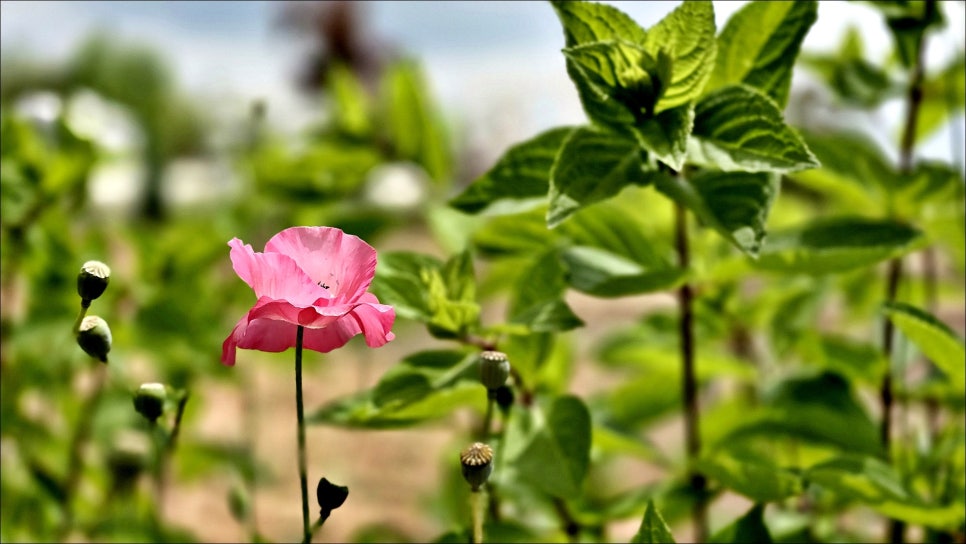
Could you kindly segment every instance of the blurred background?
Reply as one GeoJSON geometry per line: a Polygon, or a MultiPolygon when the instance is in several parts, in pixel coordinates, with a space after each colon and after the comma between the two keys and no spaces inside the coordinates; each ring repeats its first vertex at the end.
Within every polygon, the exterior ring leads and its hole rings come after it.
{"type": "MultiPolygon", "coordinates": [[[[118,427],[138,428],[129,393],[141,381],[162,381],[192,391],[174,484],[165,498],[164,516],[178,533],[123,532],[143,511],[108,517],[88,534],[67,534],[67,540],[133,538],[238,541],[256,529],[271,540],[295,539],[299,520],[294,462],[294,412],[288,355],[240,352],[238,368],[224,369],[218,362],[220,344],[251,298],[230,267],[226,242],[236,235],[257,249],[276,231],[291,225],[334,225],[364,237],[380,251],[404,249],[444,256],[463,248],[477,222],[445,207],[445,201],[489,168],[508,146],[550,127],[586,121],[565,70],[561,26],[547,2],[0,2],[0,104],[3,118],[2,213],[3,515],[6,540],[50,539],[58,513],[37,486],[58,466],[90,380],[88,364],[66,333],[76,314],[75,272],[86,259],[103,259],[115,270],[108,291],[91,309],[109,321],[115,334],[108,407],[94,424],[94,453],[111,460],[132,441],[116,437],[118,427]],[[251,502],[240,516],[240,496],[251,502]]],[[[455,515],[440,491],[443,453],[462,447],[447,428],[431,426],[402,431],[350,431],[326,427],[310,428],[311,481],[323,475],[352,487],[349,501],[320,532],[319,541],[433,539],[455,515]]],[[[369,386],[404,354],[433,344],[422,328],[400,319],[396,341],[382,350],[368,350],[359,342],[307,364],[306,393],[311,408],[369,386]]],[[[796,125],[863,125],[893,159],[902,106],[898,94],[858,113],[844,110],[812,73],[796,72],[787,116],[796,125]]],[[[867,56],[888,63],[892,45],[885,24],[861,3],[823,2],[803,49],[818,56],[834,54],[848,36],[858,35],[867,56]]],[[[576,295],[589,340],[616,324],[630,324],[640,312],[641,298],[604,301],[576,295]]],[[[947,26],[929,41],[927,66],[937,70],[963,54],[965,2],[943,2],[947,26]]],[[[920,146],[920,156],[950,161],[963,169],[963,115],[961,105],[951,121],[943,121],[920,146]]],[[[611,2],[648,28],[676,6],[673,2],[611,2]]],[[[107,460],[84,495],[88,517],[98,513],[99,487],[109,488],[118,468],[107,460]]],[[[718,28],[745,2],[716,2],[718,28]]],[[[638,523],[635,519],[613,530],[615,538],[629,538],[638,523]]],[[[656,477],[640,466],[640,482],[656,477]]]]}

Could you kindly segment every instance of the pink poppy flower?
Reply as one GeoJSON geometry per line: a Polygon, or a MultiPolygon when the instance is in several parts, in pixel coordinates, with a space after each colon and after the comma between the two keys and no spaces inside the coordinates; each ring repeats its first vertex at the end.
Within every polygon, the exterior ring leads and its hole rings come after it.
{"type": "Polygon", "coordinates": [[[377,251],[361,239],[331,227],[294,227],[283,230],[268,241],[264,253],[257,253],[236,237],[228,243],[234,270],[254,291],[259,300],[238,323],[223,344],[222,363],[231,366],[235,365],[236,348],[252,349],[270,352],[279,352],[295,346],[297,325],[304,326],[303,348],[326,353],[342,346],[355,335],[362,333],[369,347],[380,347],[395,337],[390,330],[396,316],[391,306],[380,304],[376,296],[366,291],[374,277],[377,251]]]}

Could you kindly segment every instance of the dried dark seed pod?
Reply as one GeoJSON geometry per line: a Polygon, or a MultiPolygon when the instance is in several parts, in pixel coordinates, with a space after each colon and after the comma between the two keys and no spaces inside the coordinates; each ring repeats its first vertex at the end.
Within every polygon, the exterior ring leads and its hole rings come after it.
{"type": "Polygon", "coordinates": [[[513,404],[515,399],[513,391],[509,386],[503,385],[495,391],[495,399],[497,404],[503,412],[508,411],[513,404]]]}
{"type": "Polygon", "coordinates": [[[332,483],[323,477],[319,482],[317,488],[317,498],[320,508],[320,517],[324,520],[330,515],[331,511],[340,507],[345,501],[349,492],[348,486],[340,486],[332,483]]]}

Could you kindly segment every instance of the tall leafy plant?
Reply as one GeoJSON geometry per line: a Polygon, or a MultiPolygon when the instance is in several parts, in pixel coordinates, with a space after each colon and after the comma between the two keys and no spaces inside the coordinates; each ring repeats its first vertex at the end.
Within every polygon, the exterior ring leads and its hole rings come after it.
{"type": "MultiPolygon", "coordinates": [[[[547,197],[546,225],[555,229],[586,206],[617,196],[629,186],[653,187],[673,203],[673,240],[676,262],[634,262],[598,249],[571,247],[558,260],[548,259],[544,267],[561,267],[572,286],[600,296],[618,296],[676,288],[678,303],[678,331],[688,479],[693,498],[692,513],[695,537],[702,542],[708,538],[706,477],[698,466],[701,448],[694,324],[695,286],[708,279],[690,265],[689,224],[691,214],[753,259],[761,253],[767,217],[779,187],[780,175],[816,167],[818,162],[800,136],[784,122],[782,111],[788,96],[793,64],[804,36],[816,17],[816,3],[753,3],[740,10],[717,35],[711,2],[686,2],[647,31],[613,6],[584,2],[561,2],[552,4],[564,28],[566,66],[590,122],[586,125],[553,129],[510,149],[492,170],[452,201],[453,206],[470,213],[496,208],[500,202],[547,197]]],[[[642,232],[624,228],[621,233],[641,247],[655,246],[642,232]]]]}

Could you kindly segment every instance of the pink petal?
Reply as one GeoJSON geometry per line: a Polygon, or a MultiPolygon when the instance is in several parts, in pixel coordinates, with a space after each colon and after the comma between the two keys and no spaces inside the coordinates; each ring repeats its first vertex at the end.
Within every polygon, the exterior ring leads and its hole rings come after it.
{"type": "MultiPolygon", "coordinates": [[[[362,333],[368,346],[377,347],[384,345],[395,337],[391,330],[395,317],[395,311],[391,306],[366,302],[357,305],[347,314],[324,328],[318,329],[306,329],[303,346],[309,349],[322,352],[327,352],[342,346],[355,335],[362,333]]],[[[375,300],[373,295],[366,293],[365,298],[375,300]]]]}
{"type": "Polygon", "coordinates": [[[238,323],[223,344],[222,362],[228,366],[234,366],[236,358],[236,348],[251,349],[268,352],[280,352],[295,346],[296,334],[296,325],[284,321],[267,319],[249,320],[249,316],[245,315],[238,323]]]}
{"type": "Polygon", "coordinates": [[[346,234],[339,229],[328,227],[292,227],[279,232],[268,241],[265,248],[266,252],[282,253],[293,259],[304,272],[316,283],[327,285],[329,293],[344,300],[354,300],[364,293],[374,277],[377,259],[375,250],[368,244],[356,236],[346,234]]]}
{"type": "Polygon", "coordinates": [[[254,253],[250,245],[243,245],[240,239],[234,238],[228,243],[231,248],[230,255],[235,272],[255,291],[256,296],[288,301],[299,306],[310,306],[321,297],[333,296],[315,283],[298,265],[292,258],[278,253],[254,253]]]}
{"type": "Polygon", "coordinates": [[[321,328],[327,326],[350,311],[355,305],[344,305],[316,307],[318,306],[299,307],[282,300],[274,300],[267,297],[263,297],[258,300],[253,308],[249,311],[248,316],[249,320],[262,319],[269,319],[286,321],[298,325],[314,328],[321,328]]]}

